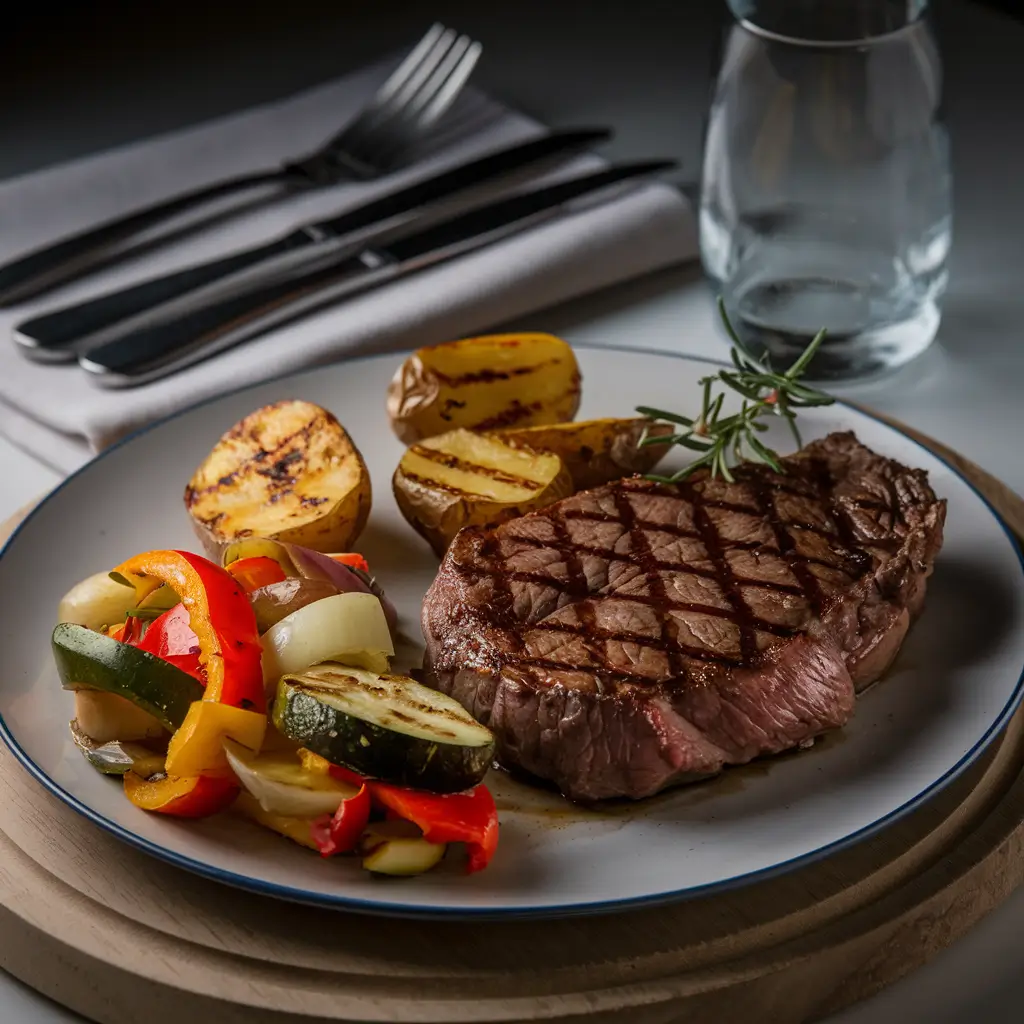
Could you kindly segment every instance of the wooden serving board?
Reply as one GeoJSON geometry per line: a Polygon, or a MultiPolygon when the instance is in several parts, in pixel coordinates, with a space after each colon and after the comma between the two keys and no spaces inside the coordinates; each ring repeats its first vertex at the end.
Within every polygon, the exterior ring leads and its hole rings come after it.
{"type": "MultiPolygon", "coordinates": [[[[932,801],[871,839],[809,867],[737,891],[663,907],[598,917],[515,923],[418,923],[306,908],[232,890],[158,862],[113,839],[48,794],[0,748],[0,965],[41,992],[102,1024],[119,1024],[142,1015],[148,1024],[325,1024],[329,1022],[400,1022],[404,1024],[487,1024],[543,1021],[600,1024],[711,1024],[746,1019],[792,1024],[821,1018],[880,990],[948,946],[1024,881],[1024,711],[980,761],[932,801]]],[[[1024,535],[1024,502],[983,470],[929,439],[907,431],[954,464],[988,497],[1020,537],[1024,535]]]]}

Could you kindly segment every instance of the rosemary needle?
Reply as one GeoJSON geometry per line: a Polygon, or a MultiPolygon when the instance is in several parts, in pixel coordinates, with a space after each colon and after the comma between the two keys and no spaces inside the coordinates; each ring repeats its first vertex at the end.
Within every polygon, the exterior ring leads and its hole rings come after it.
{"type": "Polygon", "coordinates": [[[784,472],[778,455],[757,436],[767,430],[764,415],[778,415],[786,420],[797,446],[803,445],[796,423],[797,410],[804,407],[829,405],[834,401],[832,397],[798,382],[826,336],[826,330],[819,331],[801,355],[785,373],[778,373],[746,351],[728,318],[722,298],[718,302],[720,315],[733,345],[730,353],[733,367],[701,379],[703,398],[700,414],[694,418],[643,406],[636,409],[641,416],[677,425],[680,429],[672,435],[649,436],[646,430],[639,446],[673,444],[698,453],[698,458],[671,476],[647,475],[648,480],[675,484],[700,469],[707,469],[712,477],[719,476],[730,482],[734,479],[729,467],[744,460],[765,463],[778,474],[784,472]],[[715,383],[723,384],[743,398],[740,411],[722,417],[725,390],[713,395],[715,383]]]}

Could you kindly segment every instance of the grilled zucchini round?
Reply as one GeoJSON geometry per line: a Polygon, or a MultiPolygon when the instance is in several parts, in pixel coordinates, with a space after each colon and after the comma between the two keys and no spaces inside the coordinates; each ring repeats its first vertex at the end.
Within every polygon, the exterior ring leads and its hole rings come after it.
{"type": "Polygon", "coordinates": [[[280,680],[273,716],[276,729],[318,755],[360,774],[381,781],[436,792],[458,792],[476,786],[487,773],[495,754],[493,733],[472,718],[456,701],[411,679],[327,663],[296,674],[287,674],[280,680]]]}

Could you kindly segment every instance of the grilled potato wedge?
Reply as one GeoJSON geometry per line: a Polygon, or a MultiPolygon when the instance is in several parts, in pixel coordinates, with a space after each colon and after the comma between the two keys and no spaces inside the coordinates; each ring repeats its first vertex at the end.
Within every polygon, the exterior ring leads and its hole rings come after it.
{"type": "Polygon", "coordinates": [[[671,435],[672,425],[644,419],[605,419],[508,429],[495,431],[493,435],[514,446],[532,450],[552,452],[560,456],[570,473],[576,490],[586,490],[626,476],[650,472],[669,450],[668,444],[637,447],[646,429],[651,437],[671,435]]]}
{"type": "Polygon", "coordinates": [[[195,530],[210,556],[217,558],[224,544],[246,537],[260,537],[295,543],[326,552],[350,550],[366,523],[371,505],[371,480],[362,457],[344,428],[329,411],[308,402],[289,400],[259,408],[226,432],[189,481],[184,499],[195,530]]]}
{"type": "Polygon", "coordinates": [[[400,366],[388,389],[386,409],[395,433],[406,445],[459,428],[483,431],[568,421],[577,413],[580,397],[580,371],[571,347],[565,341],[545,333],[480,336],[419,349],[400,366]]]}
{"type": "Polygon", "coordinates": [[[470,525],[491,526],[545,506],[572,494],[572,480],[559,455],[515,448],[494,437],[460,429],[412,445],[404,455],[393,477],[393,490],[397,504],[405,518],[429,543],[438,556],[442,555],[459,530],[470,525]]]}

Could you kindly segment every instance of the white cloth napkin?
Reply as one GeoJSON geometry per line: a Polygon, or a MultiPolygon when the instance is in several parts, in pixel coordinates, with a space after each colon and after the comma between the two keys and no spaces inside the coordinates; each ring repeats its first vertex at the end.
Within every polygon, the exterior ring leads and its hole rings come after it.
{"type": "MultiPolygon", "coordinates": [[[[131,390],[103,391],[75,366],[41,366],[25,360],[9,341],[0,345],[0,433],[57,470],[70,471],[124,435],[192,403],[244,385],[356,353],[411,348],[473,334],[559,302],[692,258],[697,250],[693,219],[682,195],[667,186],[651,183],[602,205],[549,224],[303,319],[164,380],[131,390]]],[[[375,89],[393,65],[387,62],[277,103],[0,183],[0,261],[5,261],[66,234],[92,226],[126,210],[229,175],[251,171],[308,151],[335,132],[375,89]]],[[[17,308],[0,311],[0,338],[9,338],[13,325],[29,316],[276,237],[294,225],[344,210],[403,183],[545,130],[538,123],[469,90],[459,104],[487,123],[483,129],[426,152],[414,168],[384,182],[347,184],[246,213],[17,308]]],[[[559,170],[560,175],[601,164],[588,154],[559,170]]]]}

